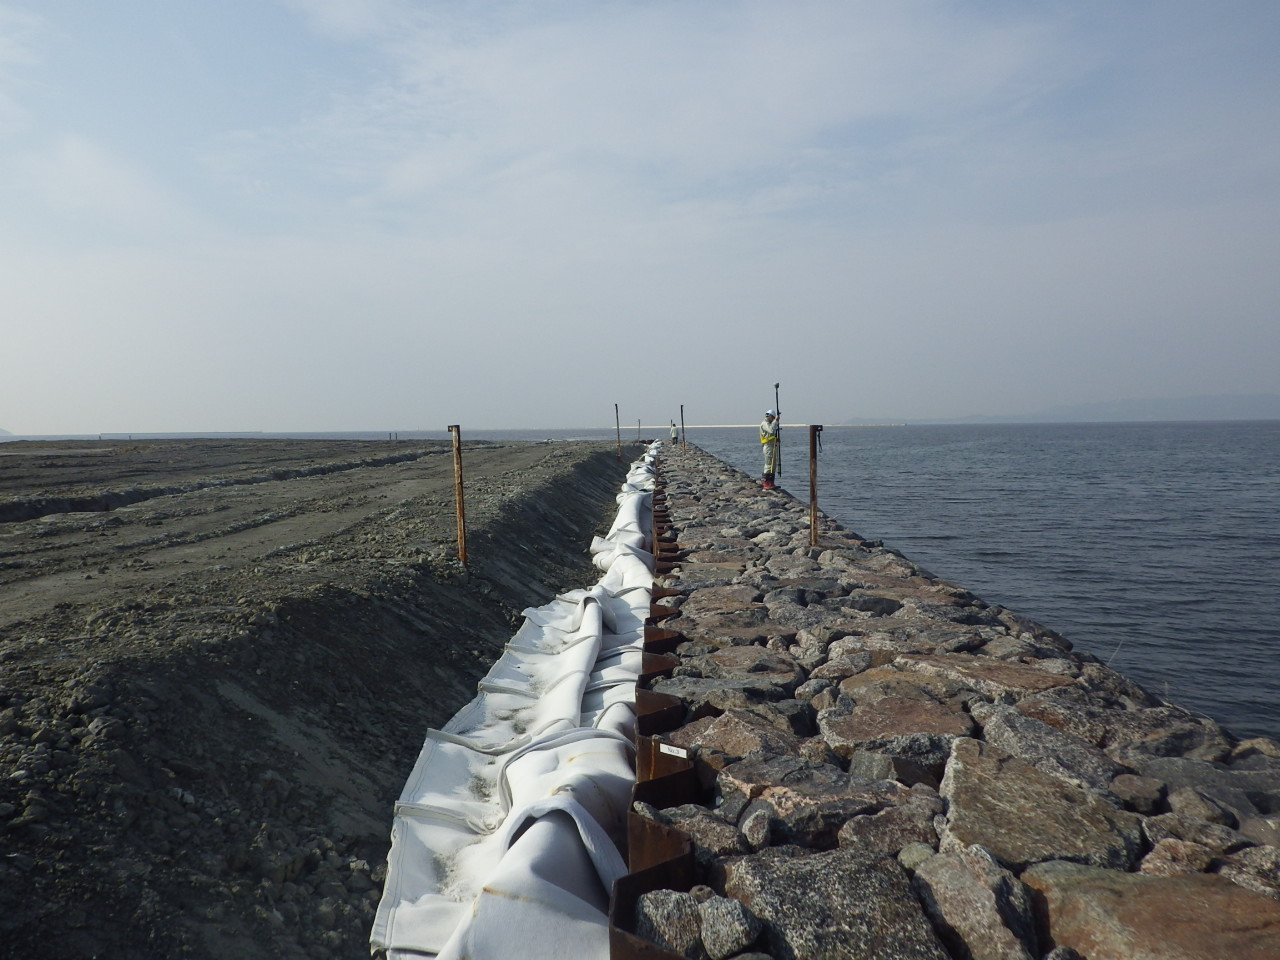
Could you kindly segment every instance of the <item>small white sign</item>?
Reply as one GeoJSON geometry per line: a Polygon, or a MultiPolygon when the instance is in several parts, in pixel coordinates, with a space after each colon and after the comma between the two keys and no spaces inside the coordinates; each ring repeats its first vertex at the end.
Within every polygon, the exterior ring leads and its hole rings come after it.
{"type": "Polygon", "coordinates": [[[689,755],[687,750],[665,743],[659,743],[659,752],[680,758],[687,759],[689,755]]]}

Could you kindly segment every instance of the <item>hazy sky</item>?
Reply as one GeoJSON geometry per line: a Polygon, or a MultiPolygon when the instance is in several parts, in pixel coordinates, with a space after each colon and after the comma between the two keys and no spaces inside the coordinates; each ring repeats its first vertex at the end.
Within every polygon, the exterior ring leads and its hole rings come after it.
{"type": "Polygon", "coordinates": [[[1280,392],[1280,4],[1273,0],[930,0],[745,2],[708,0],[217,0],[0,0],[0,427],[22,434],[215,430],[323,430],[610,426],[616,401],[624,421],[665,422],[684,402],[689,423],[756,421],[780,380],[787,421],[1021,413],[1055,405],[1140,396],[1280,392]]]}

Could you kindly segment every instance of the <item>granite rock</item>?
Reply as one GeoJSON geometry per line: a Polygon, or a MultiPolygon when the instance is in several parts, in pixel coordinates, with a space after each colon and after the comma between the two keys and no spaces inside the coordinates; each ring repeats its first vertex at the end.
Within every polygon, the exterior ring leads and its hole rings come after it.
{"type": "Polygon", "coordinates": [[[680,806],[667,808],[658,813],[661,821],[672,826],[686,834],[692,841],[695,860],[704,873],[712,868],[718,858],[748,853],[750,849],[744,836],[734,824],[728,822],[717,812],[695,804],[688,804],[680,806]]]}
{"type": "Polygon", "coordinates": [[[1007,704],[973,704],[972,715],[982,726],[983,738],[989,743],[1053,776],[1098,791],[1106,791],[1114,778],[1129,771],[1101,750],[1040,720],[1025,715],[1007,704]]]}
{"type": "Polygon", "coordinates": [[[875,812],[892,803],[904,800],[911,795],[906,788],[892,781],[865,781],[854,778],[838,768],[796,757],[775,757],[744,760],[726,767],[718,773],[718,785],[726,810],[740,809],[738,822],[745,832],[747,818],[767,815],[771,842],[796,844],[816,849],[827,849],[836,846],[839,829],[852,817],[875,812]]]}
{"type": "Polygon", "coordinates": [[[1123,773],[1114,778],[1108,788],[1109,792],[1120,800],[1129,808],[1139,813],[1151,815],[1158,812],[1165,799],[1165,785],[1159,780],[1134,774],[1123,773]]]}
{"type": "MultiPolygon", "coordinates": [[[[1206,799],[1238,821],[1258,816],[1265,816],[1280,811],[1280,769],[1271,768],[1251,769],[1234,766],[1229,768],[1217,763],[1183,757],[1137,757],[1134,764],[1142,775],[1159,780],[1168,785],[1171,803],[1174,794],[1186,787],[1193,788],[1202,799],[1206,799]]],[[[1201,813],[1192,813],[1201,819],[1208,819],[1201,813]]],[[[1178,794],[1185,799],[1190,800],[1190,795],[1178,794]]]]}
{"type": "Polygon", "coordinates": [[[763,929],[761,921],[737,900],[716,896],[700,902],[698,907],[701,917],[701,934],[704,947],[711,960],[723,960],[748,948],[759,936],[763,929]]]}
{"type": "Polygon", "coordinates": [[[701,917],[698,903],[690,894],[669,890],[654,890],[638,897],[636,912],[636,933],[642,938],[691,960],[704,960],[708,956],[701,942],[701,917]]]}
{"type": "Polygon", "coordinates": [[[725,862],[723,884],[726,894],[740,901],[765,923],[765,941],[771,956],[790,960],[950,960],[925,917],[903,869],[894,859],[842,850],[797,856],[784,848],[725,862]]]}
{"type": "Polygon", "coordinates": [[[942,654],[933,656],[905,655],[895,659],[895,665],[902,669],[948,679],[977,691],[988,698],[1012,701],[1051,689],[1074,684],[1075,680],[1031,665],[962,654],[942,654]]]}
{"type": "Polygon", "coordinates": [[[1272,846],[1256,846],[1240,850],[1226,857],[1218,872],[1223,876],[1244,887],[1280,901],[1280,848],[1272,846]]]}
{"type": "Polygon", "coordinates": [[[1159,841],[1143,859],[1140,866],[1141,873],[1157,876],[1173,876],[1185,874],[1206,872],[1215,858],[1214,851],[1201,844],[1168,837],[1159,841]]]}
{"type": "Polygon", "coordinates": [[[1055,861],[1035,865],[1022,874],[1021,880],[1032,889],[1043,940],[1047,945],[1069,947],[1090,960],[1274,960],[1280,940],[1280,903],[1208,873],[1162,878],[1102,869],[1080,864],[1055,861]]]}
{"type": "Polygon", "coordinates": [[[781,699],[792,696],[797,687],[807,678],[803,667],[787,653],[776,652],[757,646],[731,646],[700,657],[690,664],[698,669],[703,677],[735,682],[756,690],[764,686],[778,690],[780,695],[769,699],[781,699]]]}
{"type": "Polygon", "coordinates": [[[913,883],[938,934],[953,956],[967,960],[1032,960],[1039,956],[1029,892],[1012,874],[1002,868],[981,846],[973,846],[937,854],[916,867],[913,883]]]}
{"type": "Polygon", "coordinates": [[[949,804],[943,835],[944,849],[955,843],[965,846],[976,843],[986,848],[1003,864],[1015,870],[1045,860],[1071,860],[1102,867],[1126,869],[1132,865],[1141,842],[1139,817],[1118,808],[1100,795],[1055,778],[989,745],[972,739],[956,740],[940,791],[949,804]]]}
{"type": "Polygon", "coordinates": [[[1214,824],[1183,814],[1169,813],[1145,818],[1142,822],[1142,830],[1149,843],[1154,845],[1167,838],[1171,838],[1199,844],[1208,848],[1216,854],[1232,852],[1250,845],[1250,841],[1238,832],[1220,824],[1214,824]]]}
{"type": "Polygon", "coordinates": [[[732,709],[719,716],[702,718],[668,734],[667,739],[675,745],[698,752],[714,751],[736,759],[757,753],[789,754],[798,752],[799,738],[784,732],[752,712],[739,709],[732,709]]]}
{"type": "Polygon", "coordinates": [[[944,804],[936,794],[914,793],[906,801],[888,806],[876,813],[857,815],[847,820],[838,832],[838,846],[868,853],[895,855],[911,843],[924,843],[936,849],[938,838],[933,819],[944,811],[944,804]]]}

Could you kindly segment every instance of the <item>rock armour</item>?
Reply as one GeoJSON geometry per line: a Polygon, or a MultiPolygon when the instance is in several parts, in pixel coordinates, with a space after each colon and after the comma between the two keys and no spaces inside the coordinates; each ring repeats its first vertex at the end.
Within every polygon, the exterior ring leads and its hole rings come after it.
{"type": "MultiPolygon", "coordinates": [[[[689,444],[664,450],[662,477],[681,558],[657,584],[680,592],[664,602],[678,611],[661,626],[680,633],[679,666],[650,687],[680,699],[686,722],[662,738],[694,757],[702,802],[667,808],[637,803],[637,813],[687,832],[693,843],[697,889],[742,903],[737,929],[760,931],[735,957],[833,958],[1088,958],[1177,957],[1274,958],[1280,933],[1280,747],[1269,739],[1239,741],[1213,720],[1163,702],[1048,629],[930,574],[896,552],[821,517],[817,547],[811,545],[808,506],[782,492],[765,492],[749,477],[689,444]]],[[[719,932],[696,936],[696,912],[682,909],[679,929],[663,930],[657,909],[645,914],[649,937],[677,955],[726,957],[719,932]]]]}

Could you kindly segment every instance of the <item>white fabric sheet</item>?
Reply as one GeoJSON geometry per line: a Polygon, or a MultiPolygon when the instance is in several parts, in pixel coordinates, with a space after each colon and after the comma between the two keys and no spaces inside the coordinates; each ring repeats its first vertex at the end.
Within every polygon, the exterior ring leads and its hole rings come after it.
{"type": "Polygon", "coordinates": [[[654,444],[643,460],[633,464],[618,496],[619,510],[607,537],[592,539],[593,562],[604,574],[593,588],[568,592],[545,606],[524,611],[525,620],[479,687],[477,696],[440,730],[430,730],[394,811],[386,885],[371,933],[371,945],[394,959],[434,956],[447,960],[506,960],[517,953],[524,960],[607,959],[607,903],[613,882],[627,871],[620,853],[634,775],[635,681],[641,666],[644,622],[649,612],[654,557],[646,548],[652,520],[653,461],[661,444],[654,444]]]}

